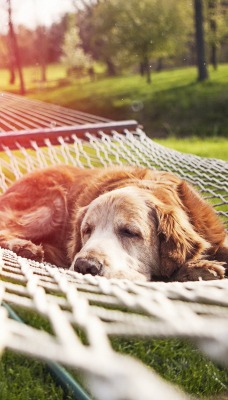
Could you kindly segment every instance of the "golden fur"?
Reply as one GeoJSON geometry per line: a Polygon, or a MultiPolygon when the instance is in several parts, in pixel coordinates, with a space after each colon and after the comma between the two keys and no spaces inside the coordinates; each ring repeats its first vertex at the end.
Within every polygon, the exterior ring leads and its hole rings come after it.
{"type": "Polygon", "coordinates": [[[14,251],[19,255],[40,261],[44,260],[65,268],[69,267],[83,273],[99,274],[108,277],[151,280],[180,281],[204,279],[219,279],[225,277],[225,270],[228,265],[228,249],[225,229],[211,206],[206,203],[190,185],[173,174],[134,167],[84,170],[70,166],[61,166],[44,169],[27,175],[10,187],[0,198],[0,246],[14,251]]]}

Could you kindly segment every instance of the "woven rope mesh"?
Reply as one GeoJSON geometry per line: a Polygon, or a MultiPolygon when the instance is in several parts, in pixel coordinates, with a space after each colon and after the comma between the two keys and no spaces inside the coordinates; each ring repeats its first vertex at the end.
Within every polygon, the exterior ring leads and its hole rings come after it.
{"type": "MultiPolygon", "coordinates": [[[[109,340],[110,337],[156,337],[164,338],[177,337],[190,339],[210,357],[223,365],[228,366],[228,284],[227,280],[205,282],[163,283],[156,282],[140,283],[85,275],[24,259],[7,250],[0,249],[0,300],[33,312],[47,320],[51,327],[51,333],[22,324],[9,318],[4,307],[0,307],[0,352],[7,348],[45,360],[53,360],[70,367],[82,371],[95,398],[107,400],[170,399],[187,399],[184,394],[163,381],[156,373],[131,357],[119,354],[113,350],[109,340]],[[78,332],[83,332],[84,341],[78,332]]],[[[14,181],[26,173],[36,169],[58,164],[71,164],[84,168],[104,167],[114,165],[137,165],[162,170],[171,171],[194,184],[206,199],[212,203],[226,225],[228,221],[228,164],[217,159],[206,159],[173,151],[151,141],[141,129],[119,131],[114,129],[108,132],[101,128],[95,131],[87,130],[79,135],[75,132],[56,136],[53,143],[51,136],[44,135],[42,140],[29,140],[30,149],[18,140],[14,151],[4,143],[0,156],[0,187],[2,192],[14,181]]]]}

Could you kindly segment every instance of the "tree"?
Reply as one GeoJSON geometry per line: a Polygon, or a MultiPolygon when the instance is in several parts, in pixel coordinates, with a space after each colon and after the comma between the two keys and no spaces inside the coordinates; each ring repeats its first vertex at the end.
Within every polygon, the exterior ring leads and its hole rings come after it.
{"type": "MultiPolygon", "coordinates": [[[[17,25],[17,42],[20,53],[20,57],[23,62],[23,66],[30,65],[37,62],[36,55],[36,54],[38,50],[37,46],[35,43],[35,32],[32,30],[28,28],[23,25],[19,25],[18,27],[17,25]]],[[[40,48],[40,43],[39,46],[40,48]]]]}
{"type": "Polygon", "coordinates": [[[61,58],[62,62],[67,66],[67,70],[69,74],[76,72],[79,77],[86,68],[87,70],[91,64],[91,57],[85,53],[81,45],[81,40],[79,36],[79,29],[75,26],[70,26],[70,27],[65,34],[64,42],[62,48],[63,54],[61,58]]]}
{"type": "Polygon", "coordinates": [[[194,0],[195,22],[196,45],[197,57],[198,75],[198,79],[199,81],[203,81],[207,79],[209,75],[208,74],[208,73],[205,54],[205,41],[204,37],[203,16],[203,0],[194,0]]]}
{"type": "Polygon", "coordinates": [[[227,16],[228,2],[223,1],[219,0],[206,0],[207,24],[206,26],[207,30],[207,41],[209,49],[209,58],[210,62],[215,69],[217,69],[218,61],[218,56],[219,50],[223,40],[228,33],[228,20],[227,16]]]}
{"type": "Polygon", "coordinates": [[[7,40],[7,36],[5,35],[0,35],[0,68],[3,67],[7,67],[8,65],[7,61],[6,61],[8,57],[8,51],[7,40]]]}
{"type": "Polygon", "coordinates": [[[78,23],[80,31],[80,35],[85,52],[90,53],[94,59],[106,63],[108,75],[112,76],[116,74],[116,70],[118,66],[117,52],[116,45],[115,26],[119,13],[112,0],[96,1],[87,1],[83,0],[84,9],[77,9],[78,23]]]}
{"type": "Polygon", "coordinates": [[[48,34],[47,30],[48,29],[43,26],[38,26],[35,31],[35,38],[34,43],[36,51],[36,58],[40,66],[41,76],[41,82],[46,82],[46,71],[47,59],[48,39],[48,34]],[[40,43],[42,43],[42,46],[40,46],[40,43]]]}
{"type": "Polygon", "coordinates": [[[218,27],[217,23],[218,11],[218,1],[216,0],[208,0],[209,21],[209,26],[211,35],[210,36],[210,46],[211,50],[210,59],[214,69],[217,69],[218,59],[217,55],[218,45],[218,27]]]}
{"type": "Polygon", "coordinates": [[[118,33],[120,44],[125,46],[130,54],[136,57],[144,68],[147,78],[148,84],[151,80],[151,69],[150,62],[151,58],[163,58],[175,54],[179,49],[183,49],[183,44],[186,38],[188,27],[186,23],[187,19],[187,8],[183,6],[182,1],[169,0],[169,2],[162,0],[141,0],[143,1],[132,0],[129,2],[123,2],[119,1],[118,9],[122,8],[121,14],[118,20],[118,33]]]}
{"type": "Polygon", "coordinates": [[[20,94],[24,95],[25,93],[25,88],[21,63],[20,55],[16,37],[12,20],[12,15],[11,0],[7,0],[8,8],[8,16],[9,36],[9,41],[11,46],[10,59],[11,57],[10,79],[10,83],[14,83],[15,77],[15,67],[17,68],[19,76],[20,84],[20,94]]]}
{"type": "Polygon", "coordinates": [[[47,61],[51,63],[59,61],[61,56],[62,56],[62,50],[64,39],[64,37],[68,27],[68,17],[66,13],[58,22],[54,22],[48,30],[46,35],[47,37],[47,61]]]}
{"type": "Polygon", "coordinates": [[[189,8],[183,6],[185,2],[181,0],[177,2],[174,0],[133,0],[124,2],[121,0],[101,0],[91,4],[86,9],[86,18],[82,18],[84,12],[81,12],[80,32],[82,35],[84,45],[89,45],[96,57],[106,63],[109,74],[114,74],[117,68],[122,66],[131,65],[137,63],[141,65],[141,70],[145,72],[149,83],[151,79],[151,72],[150,62],[151,58],[163,58],[173,54],[183,47],[188,27],[187,21],[189,22],[188,14],[189,8]],[[88,31],[84,26],[84,22],[90,25],[90,33],[88,38],[88,31]]]}

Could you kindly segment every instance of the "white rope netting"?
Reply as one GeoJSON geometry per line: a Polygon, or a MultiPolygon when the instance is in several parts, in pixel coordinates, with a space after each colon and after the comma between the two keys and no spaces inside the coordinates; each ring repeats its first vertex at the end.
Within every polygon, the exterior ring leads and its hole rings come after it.
{"type": "Polygon", "coordinates": [[[228,316],[227,312],[228,300],[228,288],[227,281],[172,283],[136,283],[125,280],[108,280],[101,277],[85,276],[66,270],[58,269],[48,264],[41,264],[19,257],[7,250],[0,250],[0,275],[3,280],[0,285],[0,300],[29,310],[35,310],[49,322],[53,330],[52,334],[30,327],[9,319],[4,308],[0,308],[0,349],[9,348],[37,358],[59,362],[69,367],[81,370],[86,376],[87,383],[97,399],[128,399],[137,400],[141,398],[148,400],[169,398],[175,400],[188,399],[185,395],[173,388],[145,366],[128,356],[121,355],[113,351],[108,339],[111,336],[167,338],[172,337],[189,338],[211,357],[224,365],[228,365],[228,316]],[[86,337],[87,345],[83,344],[76,328],[81,329],[86,337]]]}
{"type": "MultiPolygon", "coordinates": [[[[0,305],[0,352],[7,348],[44,360],[53,360],[67,366],[81,371],[85,374],[87,383],[95,398],[103,400],[137,400],[141,398],[145,400],[186,399],[185,395],[161,379],[155,372],[129,356],[124,356],[114,351],[109,341],[110,337],[190,338],[204,353],[224,366],[228,364],[228,280],[204,282],[166,283],[156,282],[144,283],[125,280],[108,280],[104,277],[85,275],[24,259],[7,250],[0,249],[0,301],[35,312],[47,320],[52,328],[52,333],[28,326],[11,319],[4,307],[0,305]],[[78,330],[82,331],[86,339],[86,344],[81,340],[78,330]]],[[[0,187],[2,192],[14,181],[26,173],[36,169],[58,164],[72,164],[83,168],[104,167],[114,165],[139,165],[173,172],[193,183],[214,206],[226,224],[228,220],[228,163],[214,159],[206,159],[191,155],[183,154],[163,147],[150,140],[141,129],[107,132],[101,128],[95,132],[87,130],[79,135],[73,132],[55,137],[55,143],[45,135],[41,141],[30,140],[29,149],[18,141],[13,149],[3,143],[0,161],[0,187]]]]}

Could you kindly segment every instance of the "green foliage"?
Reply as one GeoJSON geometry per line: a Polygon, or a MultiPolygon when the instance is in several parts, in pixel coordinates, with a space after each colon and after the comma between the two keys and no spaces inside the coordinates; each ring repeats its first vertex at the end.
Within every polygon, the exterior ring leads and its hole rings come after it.
{"type": "Polygon", "coordinates": [[[88,11],[88,7],[80,14],[79,21],[80,31],[86,48],[88,45],[84,42],[89,42],[89,46],[89,50],[93,52],[97,58],[107,63],[112,63],[114,67],[130,65],[141,62],[148,64],[150,58],[162,57],[183,51],[183,46],[186,41],[186,35],[192,25],[191,16],[191,6],[183,0],[177,2],[173,0],[168,1],[162,0],[132,0],[125,2],[121,0],[111,0],[91,3],[88,11]],[[88,25],[88,19],[90,22],[90,28],[86,30],[83,26],[84,22],[88,25]]]}
{"type": "Polygon", "coordinates": [[[62,54],[61,61],[67,66],[68,74],[75,72],[81,75],[87,67],[88,68],[91,64],[91,57],[85,53],[81,45],[81,40],[79,34],[79,29],[75,26],[71,24],[65,34],[64,41],[62,48],[63,56],[62,54]]]}
{"type": "Polygon", "coordinates": [[[171,55],[183,46],[183,43],[186,39],[186,33],[189,29],[185,21],[189,21],[188,15],[190,7],[181,1],[170,0],[169,2],[162,0],[144,0],[142,1],[132,0],[128,2],[117,1],[117,8],[120,14],[119,15],[117,26],[120,45],[124,45],[130,53],[135,53],[142,62],[147,57],[158,57],[171,55]]]}
{"type": "Polygon", "coordinates": [[[209,45],[213,44],[218,47],[219,47],[222,41],[228,33],[228,23],[227,25],[228,17],[227,10],[225,4],[220,0],[205,0],[205,12],[206,18],[205,25],[207,37],[207,41],[209,45]]]}
{"type": "MultiPolygon", "coordinates": [[[[142,62],[147,74],[151,67],[151,63],[158,59],[165,59],[174,64],[184,65],[186,60],[192,64],[196,62],[195,24],[193,8],[193,2],[169,0],[131,0],[127,1],[117,0],[98,1],[87,2],[85,8],[78,13],[78,21],[84,49],[92,54],[95,58],[106,63],[109,71],[113,73],[122,69],[127,66],[134,66],[142,62]],[[112,65],[112,71],[109,66],[112,65]]],[[[227,33],[227,21],[228,11],[227,4],[220,0],[203,0],[204,30],[206,30],[207,50],[207,61],[214,63],[211,56],[212,46],[219,48],[222,44],[224,52],[219,55],[223,61],[227,60],[225,54],[227,47],[225,40],[227,33]]],[[[216,64],[218,57],[216,51],[216,64]]]]}
{"type": "MultiPolygon", "coordinates": [[[[74,20],[74,25],[79,27],[83,50],[95,59],[106,63],[109,73],[119,72],[127,66],[134,68],[141,61],[155,62],[157,58],[164,58],[173,64],[184,65],[187,59],[191,64],[195,62],[195,41],[193,17],[193,2],[184,0],[130,0],[126,1],[118,0],[82,1],[84,6],[80,7],[80,2],[74,1],[76,13],[70,15],[74,20]]],[[[45,58],[45,62],[57,62],[61,59],[64,37],[70,36],[74,37],[74,31],[70,34],[68,25],[69,15],[64,15],[59,21],[54,23],[49,28],[40,26],[32,30],[22,25],[16,27],[17,40],[19,45],[20,55],[23,65],[34,65],[41,62],[41,57],[45,58]],[[42,47],[38,46],[41,42],[41,31],[43,31],[42,38],[42,47]]],[[[220,57],[223,61],[227,60],[227,46],[225,42],[228,32],[227,23],[228,7],[225,1],[217,0],[204,0],[204,15],[206,35],[208,47],[208,58],[211,51],[210,47],[214,45],[218,48],[222,47],[220,57]]],[[[0,34],[0,65],[7,67],[11,56],[6,34],[0,34]]],[[[2,18],[2,24],[7,26],[7,15],[6,8],[2,18]]],[[[79,46],[78,59],[84,57],[81,46],[79,46]]]]}

